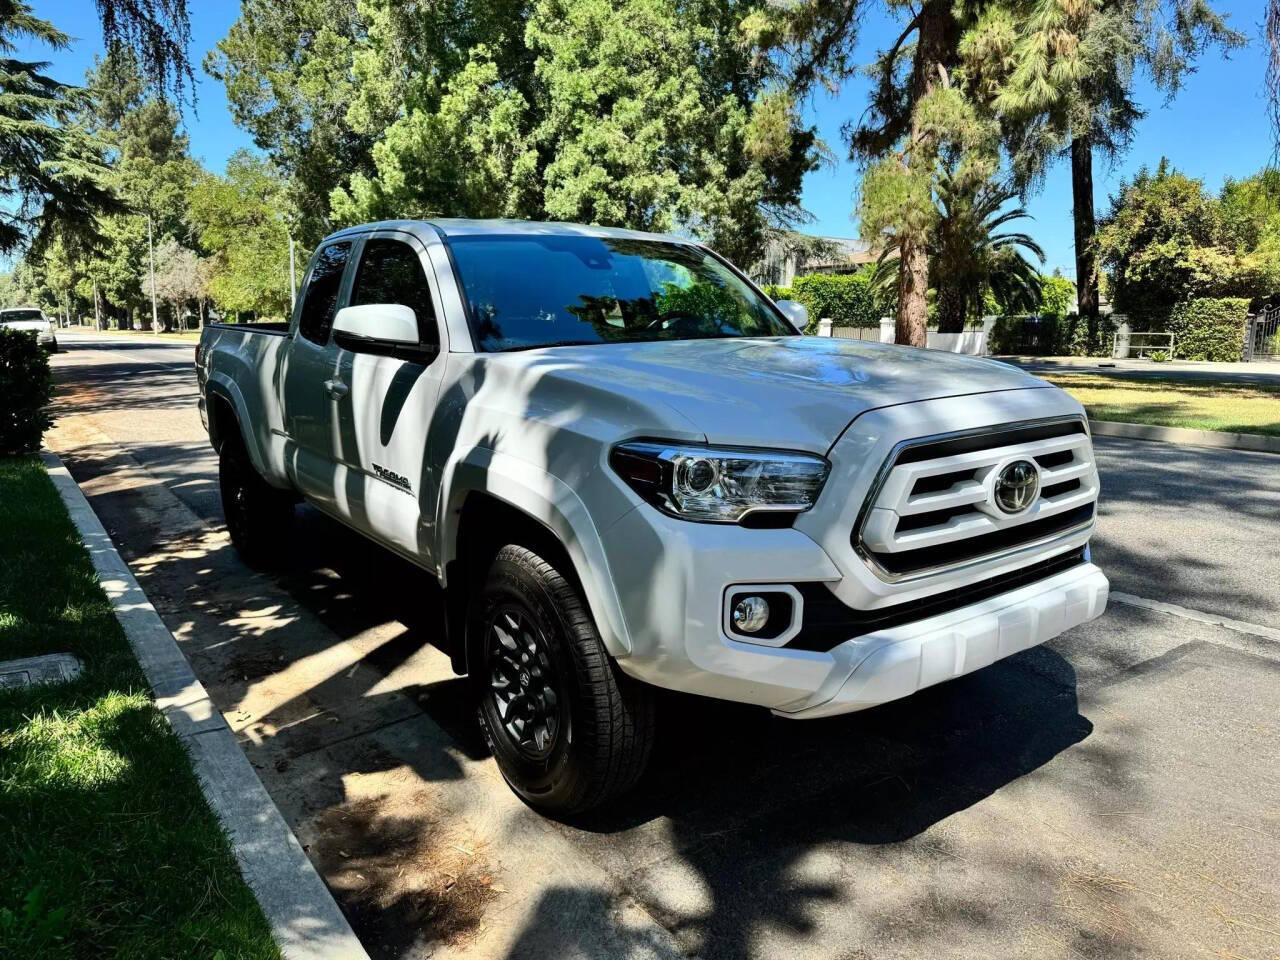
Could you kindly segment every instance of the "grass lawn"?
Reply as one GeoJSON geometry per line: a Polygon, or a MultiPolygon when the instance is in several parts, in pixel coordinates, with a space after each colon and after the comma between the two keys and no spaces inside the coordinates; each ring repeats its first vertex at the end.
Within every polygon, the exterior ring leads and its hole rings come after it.
{"type": "Polygon", "coordinates": [[[1104,421],[1116,421],[1233,432],[1280,436],[1280,388],[1223,381],[1179,380],[1152,377],[1124,378],[1092,374],[1058,373],[1037,373],[1037,375],[1067,390],[1085,406],[1091,418],[1104,421]]]}
{"type": "Polygon", "coordinates": [[[178,958],[279,958],[264,916],[241,877],[226,838],[204,800],[184,749],[151,700],[148,685],[98,583],[89,559],[41,462],[35,457],[0,458],[0,660],[69,651],[84,663],[84,674],[71,684],[0,691],[0,957],[58,960],[83,957],[178,958]]]}

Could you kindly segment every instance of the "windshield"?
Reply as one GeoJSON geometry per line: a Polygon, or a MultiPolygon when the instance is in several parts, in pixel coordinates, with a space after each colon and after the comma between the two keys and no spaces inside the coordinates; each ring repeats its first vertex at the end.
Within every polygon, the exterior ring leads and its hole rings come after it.
{"type": "Polygon", "coordinates": [[[12,309],[0,311],[0,324],[16,322],[37,321],[41,321],[44,319],[41,311],[36,309],[12,309]]]}
{"type": "Polygon", "coordinates": [[[719,260],[698,248],[672,242],[569,235],[481,235],[450,238],[449,243],[471,312],[475,338],[480,350],[492,352],[560,345],[735,337],[770,337],[796,335],[769,303],[719,260]]]}

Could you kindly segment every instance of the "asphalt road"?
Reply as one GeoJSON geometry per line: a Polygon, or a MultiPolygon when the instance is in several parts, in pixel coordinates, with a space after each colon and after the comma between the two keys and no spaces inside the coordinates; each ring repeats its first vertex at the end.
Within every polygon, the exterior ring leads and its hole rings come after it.
{"type": "Polygon", "coordinates": [[[1103,497],[1094,555],[1121,597],[1102,618],[1048,644],[897,704],[835,720],[794,723],[749,709],[673,696],[664,702],[661,736],[651,775],[620,807],[573,825],[543,821],[511,798],[477,736],[465,690],[430,641],[439,634],[438,594],[427,578],[310,510],[301,510],[292,567],[272,578],[246,571],[221,532],[215,461],[196,414],[191,345],[67,337],[57,359],[59,421],[47,442],[64,457],[374,956],[640,957],[691,954],[708,957],[1160,957],[1205,955],[1271,959],[1280,948],[1280,531],[1280,457],[1098,438],[1103,497]]]}

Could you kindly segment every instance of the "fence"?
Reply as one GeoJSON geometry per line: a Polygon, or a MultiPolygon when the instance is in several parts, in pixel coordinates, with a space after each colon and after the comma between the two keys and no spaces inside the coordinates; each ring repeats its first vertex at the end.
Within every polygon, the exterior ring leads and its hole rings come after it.
{"type": "Polygon", "coordinates": [[[832,325],[830,336],[837,338],[851,339],[881,342],[881,328],[877,326],[869,326],[857,327],[832,325]]]}
{"type": "Polygon", "coordinates": [[[1113,334],[1113,358],[1126,358],[1135,355],[1140,358],[1156,352],[1162,352],[1166,360],[1174,357],[1175,336],[1173,333],[1155,332],[1130,332],[1127,326],[1113,334]]]}
{"type": "MultiPolygon", "coordinates": [[[[941,333],[931,329],[927,334],[927,348],[947,352],[980,356],[988,354],[988,337],[996,317],[984,317],[979,328],[969,329],[959,333],[941,333]]],[[[891,344],[895,342],[895,324],[893,318],[886,317],[881,319],[879,327],[844,327],[835,325],[827,318],[819,319],[817,336],[861,340],[891,344]]]]}
{"type": "Polygon", "coordinates": [[[1267,308],[1262,312],[1249,318],[1247,322],[1243,356],[1244,361],[1277,360],[1280,356],[1280,305],[1267,308]]]}

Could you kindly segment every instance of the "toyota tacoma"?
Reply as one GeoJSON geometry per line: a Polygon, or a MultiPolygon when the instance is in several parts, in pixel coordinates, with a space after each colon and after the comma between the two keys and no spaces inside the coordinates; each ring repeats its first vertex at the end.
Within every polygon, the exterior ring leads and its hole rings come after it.
{"type": "Polygon", "coordinates": [[[532,806],[560,814],[591,808],[631,787],[646,766],[655,724],[655,687],[759,705],[784,718],[826,717],[876,706],[984,667],[1102,614],[1109,584],[1088,554],[1100,484],[1085,413],[1068,394],[1005,363],[890,345],[806,336],[804,306],[770,299],[714,251],[690,239],[595,227],[503,221],[440,220],[373,223],[334,233],[312,255],[291,320],[274,326],[209,324],[196,352],[201,413],[219,458],[221,494],[231,539],[248,563],[270,565],[287,549],[295,504],[301,500],[431,573],[445,590],[440,642],[457,672],[472,677],[480,723],[505,780],[532,806]]]}

